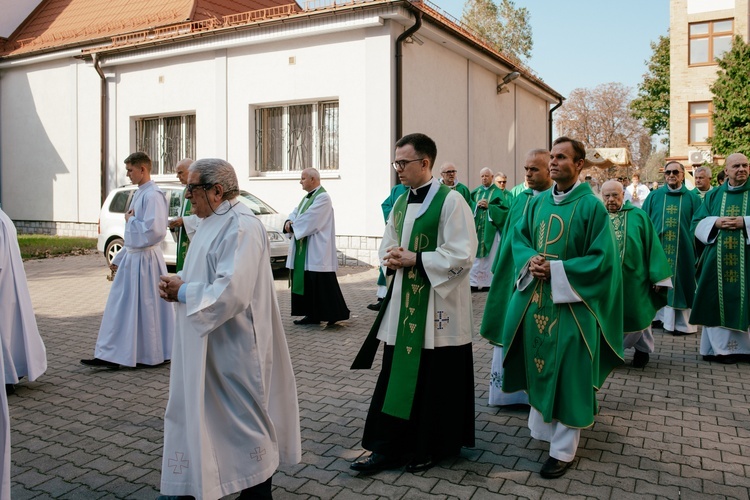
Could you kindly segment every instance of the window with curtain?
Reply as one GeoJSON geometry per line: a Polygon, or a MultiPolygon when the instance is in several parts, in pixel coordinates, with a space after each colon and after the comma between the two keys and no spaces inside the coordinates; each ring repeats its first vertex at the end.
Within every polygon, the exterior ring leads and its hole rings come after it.
{"type": "Polygon", "coordinates": [[[716,64],[716,60],[725,52],[731,48],[733,33],[733,19],[726,19],[689,24],[689,65],[699,65],[716,64]]]}
{"type": "Polygon", "coordinates": [[[689,103],[689,144],[708,144],[708,139],[712,134],[712,119],[713,107],[711,101],[704,101],[689,103]]]}
{"type": "Polygon", "coordinates": [[[312,167],[321,170],[339,170],[339,105],[337,101],[285,105],[255,109],[255,140],[257,169],[261,172],[296,172],[312,167]]]}
{"type": "Polygon", "coordinates": [[[171,174],[175,173],[175,165],[183,158],[195,158],[196,146],[196,119],[195,114],[189,115],[177,115],[136,119],[136,150],[146,152],[152,160],[152,174],[156,175],[171,174]]]}

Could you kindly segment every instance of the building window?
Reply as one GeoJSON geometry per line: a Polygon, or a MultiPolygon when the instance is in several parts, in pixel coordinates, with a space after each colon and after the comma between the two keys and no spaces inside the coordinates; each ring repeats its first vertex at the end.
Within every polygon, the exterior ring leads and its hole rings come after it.
{"type": "Polygon", "coordinates": [[[289,105],[255,109],[255,120],[256,165],[259,172],[297,172],[311,167],[321,170],[339,170],[339,101],[321,102],[289,105]]]}
{"type": "Polygon", "coordinates": [[[712,120],[713,106],[712,101],[704,101],[702,102],[695,102],[689,103],[689,144],[708,144],[708,138],[712,136],[713,128],[712,120]]]}
{"type": "Polygon", "coordinates": [[[146,152],[152,160],[152,175],[174,174],[175,164],[185,158],[195,158],[196,136],[196,117],[194,113],[189,115],[182,115],[142,118],[136,120],[136,150],[146,152]]]}
{"type": "Polygon", "coordinates": [[[689,24],[689,65],[693,65],[716,64],[716,60],[725,52],[731,49],[733,30],[733,19],[722,20],[694,23],[689,24]]]}

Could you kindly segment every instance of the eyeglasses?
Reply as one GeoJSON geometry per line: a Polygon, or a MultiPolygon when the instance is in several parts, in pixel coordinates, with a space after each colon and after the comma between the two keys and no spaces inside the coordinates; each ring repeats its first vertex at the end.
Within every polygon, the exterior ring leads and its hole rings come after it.
{"type": "Polygon", "coordinates": [[[200,184],[187,184],[186,187],[186,192],[191,194],[193,190],[199,188],[204,190],[204,191],[215,185],[214,183],[204,183],[200,184]]]}
{"type": "Polygon", "coordinates": [[[407,160],[401,160],[395,161],[391,163],[392,167],[396,170],[403,170],[407,164],[418,161],[421,161],[425,159],[423,158],[417,158],[419,159],[407,160]]]}
{"type": "Polygon", "coordinates": [[[682,172],[679,170],[665,170],[664,172],[665,176],[675,175],[676,176],[680,174],[682,172]]]}
{"type": "Polygon", "coordinates": [[[508,182],[506,181],[495,181],[499,184],[505,184],[508,182]]]}
{"type": "Polygon", "coordinates": [[[624,177],[620,177],[616,179],[621,182],[623,181],[625,181],[628,179],[624,177]]]}
{"type": "Polygon", "coordinates": [[[456,174],[457,172],[457,170],[446,170],[448,171],[443,171],[442,174],[456,174]]]}

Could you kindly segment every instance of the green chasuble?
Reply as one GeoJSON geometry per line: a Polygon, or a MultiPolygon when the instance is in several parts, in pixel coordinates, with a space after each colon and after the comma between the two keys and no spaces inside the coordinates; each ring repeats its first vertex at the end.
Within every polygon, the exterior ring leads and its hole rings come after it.
{"type": "Polygon", "coordinates": [[[644,202],[642,208],[647,214],[653,223],[672,270],[673,288],[668,290],[668,300],[667,305],[675,309],[688,309],[692,308],[695,289],[695,282],[696,248],[694,234],[691,230],[691,222],[694,215],[702,203],[700,198],[694,191],[689,189],[683,184],[682,188],[673,192],[669,190],[667,184],[651,192],[644,202]]]}
{"type": "MultiPolygon", "coordinates": [[[[450,189],[454,190],[460,194],[466,201],[469,206],[472,206],[471,197],[471,192],[468,187],[463,184],[459,182],[455,182],[454,186],[445,186],[450,189]]],[[[446,185],[442,183],[442,179],[440,184],[446,185]]]]}
{"type": "MultiPolygon", "coordinates": [[[[387,224],[389,216],[394,206],[397,199],[408,190],[408,187],[400,183],[393,187],[388,197],[381,203],[381,208],[384,218],[384,222],[387,224]]],[[[380,266],[377,284],[379,286],[387,286],[387,281],[381,267],[380,266]]]]}
{"type": "MultiPolygon", "coordinates": [[[[179,228],[177,245],[176,266],[177,273],[183,269],[185,259],[189,244],[189,240],[184,225],[179,228]]],[[[182,198],[181,217],[185,217],[191,213],[191,201],[185,198],[185,191],[183,191],[182,198]]]]}
{"type": "Polygon", "coordinates": [[[501,346],[502,331],[505,320],[508,303],[515,287],[515,281],[518,271],[514,266],[512,252],[512,231],[516,224],[522,219],[533,196],[533,189],[526,189],[513,198],[510,210],[502,234],[509,236],[501,239],[500,248],[496,255],[492,270],[493,276],[491,285],[487,297],[480,330],[480,334],[492,343],[501,346]]]}
{"type": "Polygon", "coordinates": [[[553,304],[550,280],[531,279],[514,292],[508,305],[502,340],[505,347],[503,392],[527,391],[530,405],[541,413],[546,423],[555,419],[572,428],[584,428],[591,425],[598,410],[596,392],[614,367],[623,363],[622,278],[616,239],[606,209],[587,184],[581,183],[570,192],[564,200],[556,205],[551,189],[533,198],[524,216],[515,227],[512,245],[514,265],[519,277],[529,278],[528,267],[531,258],[540,254],[550,261],[562,261],[570,287],[583,301],[553,304]]]}
{"type": "Polygon", "coordinates": [[[618,244],[623,278],[623,296],[626,301],[623,312],[624,320],[624,334],[641,331],[649,327],[657,311],[667,304],[667,288],[656,293],[652,285],[671,277],[671,268],[652,223],[644,211],[626,201],[619,212],[609,214],[618,244]]]}
{"type": "MultiPolygon", "coordinates": [[[[697,276],[696,307],[691,311],[690,323],[714,327],[722,327],[735,330],[747,331],[750,323],[749,312],[750,289],[750,247],[746,240],[747,235],[746,230],[718,230],[714,229],[711,234],[717,233],[715,241],[705,246],[698,265],[697,276]]],[[[750,216],[750,182],[734,190],[729,190],[729,183],[725,182],[722,186],[711,190],[706,196],[703,204],[693,219],[693,229],[702,220],[709,216],[720,217],[750,216]]]]}
{"type": "Polygon", "coordinates": [[[487,188],[480,186],[473,190],[471,194],[471,202],[470,206],[474,214],[475,227],[479,244],[477,249],[476,258],[482,258],[487,257],[490,253],[495,238],[495,234],[503,228],[508,213],[509,207],[504,194],[496,185],[492,184],[487,188]],[[477,203],[482,200],[488,200],[488,205],[487,209],[481,209],[477,208],[477,203]]]}

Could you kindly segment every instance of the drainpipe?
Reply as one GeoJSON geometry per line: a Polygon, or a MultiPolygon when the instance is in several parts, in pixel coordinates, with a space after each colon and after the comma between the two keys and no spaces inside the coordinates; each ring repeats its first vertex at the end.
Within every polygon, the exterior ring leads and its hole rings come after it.
{"type": "Polygon", "coordinates": [[[548,144],[549,142],[548,148],[551,152],[552,147],[553,125],[553,112],[561,106],[563,102],[563,99],[560,99],[558,103],[554,107],[550,109],[549,113],[548,124],[549,129],[548,130],[549,135],[548,136],[548,144]]]}
{"type": "Polygon", "coordinates": [[[100,185],[100,206],[104,203],[107,191],[107,179],[106,162],[107,156],[106,133],[106,129],[107,111],[106,113],[107,95],[106,78],[101,68],[101,60],[97,53],[92,54],[94,68],[97,72],[101,80],[100,97],[100,176],[101,180],[100,185]]]}
{"type": "Polygon", "coordinates": [[[422,24],[422,13],[418,10],[414,12],[415,16],[415,24],[404,32],[397,38],[395,47],[396,69],[396,141],[402,137],[403,131],[403,126],[402,122],[403,118],[402,101],[403,103],[402,86],[402,81],[403,75],[402,66],[403,62],[402,51],[402,45],[403,41],[417,31],[418,31],[422,24]]]}

